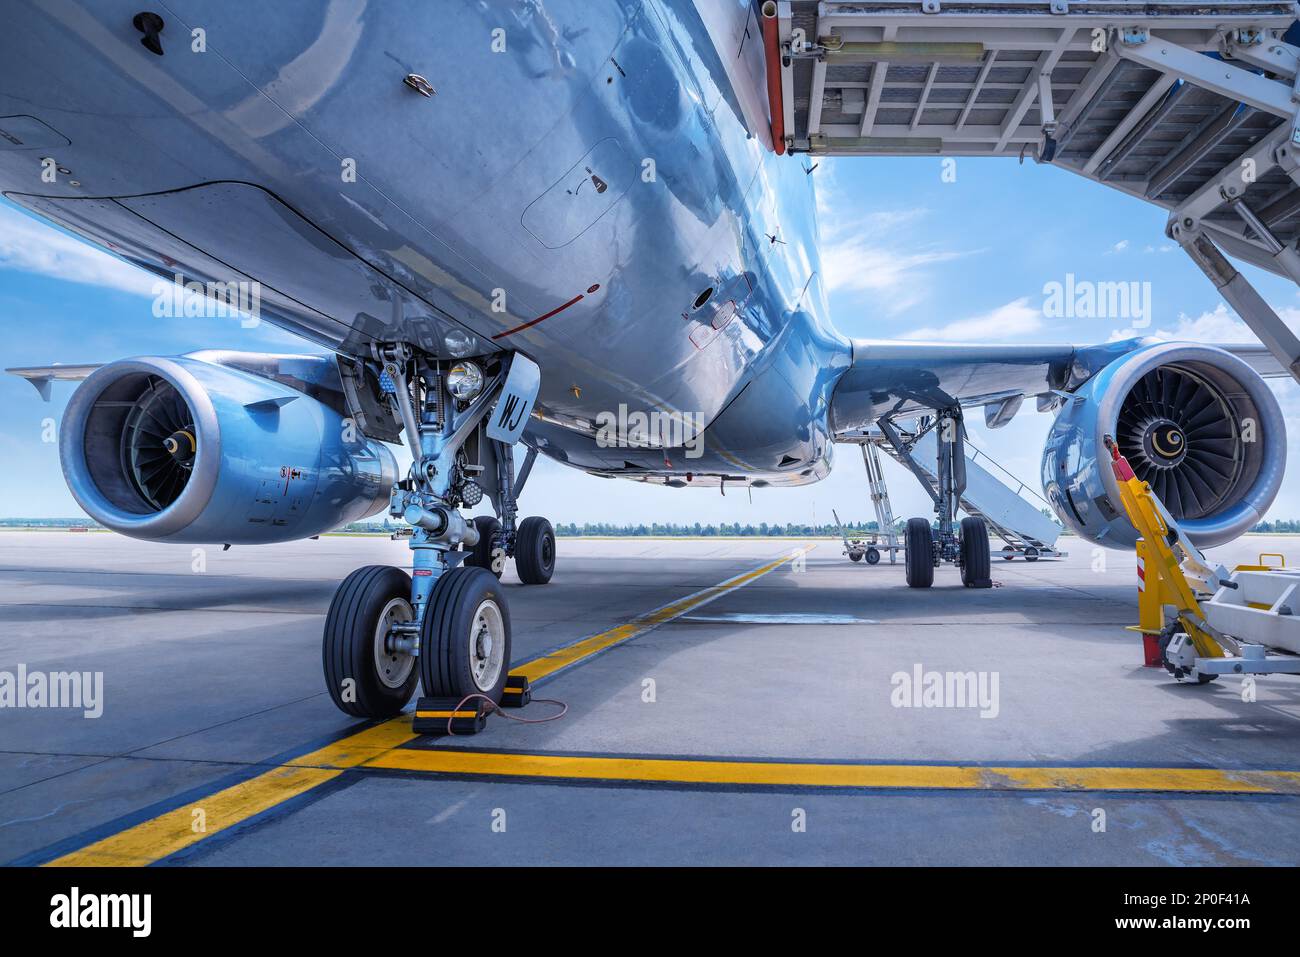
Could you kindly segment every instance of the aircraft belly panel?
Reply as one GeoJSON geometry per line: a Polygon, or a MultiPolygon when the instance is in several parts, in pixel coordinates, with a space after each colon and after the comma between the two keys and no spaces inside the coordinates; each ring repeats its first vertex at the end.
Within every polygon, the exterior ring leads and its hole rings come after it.
{"type": "MultiPolygon", "coordinates": [[[[112,199],[61,199],[25,196],[12,196],[23,206],[97,242],[114,253],[160,276],[155,288],[155,308],[161,314],[183,314],[184,304],[175,285],[175,274],[182,273],[187,283],[241,283],[250,288],[254,277],[212,257],[179,237],[163,231],[112,199]]],[[[351,326],[287,296],[269,285],[259,289],[260,313],[280,327],[332,349],[340,347],[354,335],[351,326]]]]}
{"type": "Polygon", "coordinates": [[[340,155],[355,158],[358,173],[404,209],[415,210],[437,222],[453,223],[501,178],[519,179],[522,160],[548,139],[607,59],[640,3],[549,0],[545,5],[430,2],[423,0],[334,0],[305,7],[252,0],[228,0],[217,7],[206,0],[168,0],[168,7],[187,25],[204,25],[209,41],[252,85],[282,108],[285,122],[297,122],[340,155]],[[402,83],[408,73],[427,78],[434,94],[424,98],[402,83]]]}
{"type": "MultiPolygon", "coordinates": [[[[414,332],[414,342],[430,350],[440,350],[443,338],[454,329],[469,336],[468,330],[446,319],[263,189],[240,183],[217,183],[164,194],[124,198],[121,204],[168,234],[185,238],[210,256],[349,327],[350,352],[369,340],[386,341],[414,332]]],[[[474,352],[487,352],[492,348],[486,339],[478,339],[474,352]]]]}

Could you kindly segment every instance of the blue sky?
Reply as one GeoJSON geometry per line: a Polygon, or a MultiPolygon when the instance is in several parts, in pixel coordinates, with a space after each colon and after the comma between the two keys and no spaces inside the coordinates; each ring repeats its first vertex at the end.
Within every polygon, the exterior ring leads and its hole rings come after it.
{"type": "MultiPolygon", "coordinates": [[[[1218,343],[1250,336],[1206,279],[1163,234],[1165,212],[1056,168],[1008,160],[958,159],[948,182],[940,159],[823,159],[817,173],[824,262],[834,322],[847,336],[1009,342],[1100,342],[1137,333],[1218,343]],[[1151,326],[1134,331],[1123,321],[1044,316],[1045,284],[1065,282],[1067,273],[1088,280],[1151,283],[1151,326]]],[[[0,366],[109,361],[140,354],[174,354],[204,348],[299,352],[303,343],[265,323],[249,330],[230,319],[157,319],[151,313],[153,277],[5,204],[0,204],[0,311],[5,331],[0,348],[0,366]]],[[[752,503],[744,492],[667,489],[593,478],[542,460],[521,504],[525,514],[543,514],[557,522],[773,522],[829,520],[832,506],[845,518],[870,516],[862,463],[855,447],[841,447],[830,479],[806,488],[755,490],[752,503]]],[[[0,514],[7,516],[69,516],[81,514],[62,482],[56,444],[41,441],[44,419],[59,418],[73,385],[56,383],[53,403],[43,404],[29,384],[0,375],[0,453],[8,467],[0,473],[0,514]]],[[[1037,484],[1039,458],[1050,417],[1026,409],[1006,428],[990,432],[976,413],[970,427],[972,441],[1022,478],[1037,484]]],[[[1300,327],[1300,295],[1293,284],[1249,267],[1241,267],[1286,320],[1300,327]]],[[[887,461],[895,515],[929,514],[929,504],[908,474],[887,461]]],[[[1300,444],[1300,387],[1288,381],[1275,383],[1295,444],[1300,444]]],[[[1300,517],[1300,483],[1289,481],[1272,509],[1272,517],[1300,517]]],[[[1290,475],[1300,463],[1292,453],[1290,475]]]]}

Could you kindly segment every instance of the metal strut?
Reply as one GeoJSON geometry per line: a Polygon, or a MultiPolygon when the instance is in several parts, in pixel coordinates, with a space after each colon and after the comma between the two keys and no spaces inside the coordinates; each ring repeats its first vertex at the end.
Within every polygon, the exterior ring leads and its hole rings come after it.
{"type": "MultiPolygon", "coordinates": [[[[1184,229],[1180,223],[1172,223],[1170,233],[1192,260],[1213,283],[1225,300],[1276,358],[1284,370],[1300,382],[1300,340],[1282,320],[1248,280],[1232,265],[1209,237],[1198,229],[1184,229]]],[[[1272,237],[1262,225],[1257,224],[1262,236],[1272,237]]],[[[1243,204],[1233,204],[1240,210],[1246,209],[1243,204]]]]}
{"type": "MultiPolygon", "coordinates": [[[[435,583],[443,573],[463,561],[467,552],[455,550],[461,545],[474,546],[479,542],[478,528],[460,514],[461,494],[470,482],[460,452],[496,401],[504,378],[500,373],[490,379],[471,402],[458,402],[445,392],[442,362],[415,352],[403,342],[376,347],[376,357],[382,366],[381,386],[399,411],[413,459],[407,478],[395,484],[391,492],[389,514],[408,523],[413,529],[408,545],[412,551],[412,604],[415,620],[394,627],[398,635],[392,645],[412,654],[419,654],[419,630],[435,583]]],[[[498,463],[504,459],[513,469],[510,446],[504,446],[504,453],[498,450],[498,463]]]]}
{"type": "Polygon", "coordinates": [[[861,447],[868,479],[868,486],[877,521],[878,531],[888,548],[890,563],[895,565],[898,542],[894,526],[894,520],[878,446],[873,442],[862,442],[861,447]]]}
{"type": "Polygon", "coordinates": [[[938,525],[936,544],[943,559],[956,562],[960,552],[956,531],[957,515],[966,484],[965,430],[961,409],[953,408],[938,411],[937,473],[939,486],[936,510],[938,525]]]}
{"type": "Polygon", "coordinates": [[[500,547],[505,549],[506,554],[513,555],[516,536],[517,511],[513,446],[505,443],[493,440],[493,446],[495,453],[499,499],[498,517],[500,521],[500,540],[493,543],[493,548],[500,547]]]}
{"type": "Polygon", "coordinates": [[[935,420],[923,425],[911,441],[905,441],[892,421],[886,416],[878,420],[877,425],[895,451],[895,457],[913,473],[933,500],[938,526],[935,541],[939,557],[946,561],[956,561],[960,554],[960,544],[956,530],[958,513],[967,484],[964,419],[961,408],[938,409],[935,420]],[[938,438],[935,470],[933,479],[914,457],[912,449],[918,439],[930,430],[936,430],[938,438]]]}
{"type": "Polygon", "coordinates": [[[938,507],[939,495],[926,471],[915,459],[911,452],[912,447],[917,439],[924,433],[925,429],[917,433],[909,443],[905,441],[892,421],[886,417],[882,417],[877,424],[886,439],[894,449],[898,460],[913,473],[920,483],[922,487],[938,507]]]}

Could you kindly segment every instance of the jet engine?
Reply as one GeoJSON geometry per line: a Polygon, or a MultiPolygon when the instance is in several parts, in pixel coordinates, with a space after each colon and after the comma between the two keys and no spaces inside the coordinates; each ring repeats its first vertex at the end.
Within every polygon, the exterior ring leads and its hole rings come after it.
{"type": "Polygon", "coordinates": [[[1241,359],[1214,346],[1169,342],[1145,346],[1107,365],[1068,398],[1050,430],[1042,462],[1043,487],[1058,517],[1079,535],[1099,545],[1130,548],[1139,537],[1124,511],[1102,437],[1112,435],[1139,478],[1148,483],[1193,542],[1205,548],[1232,540],[1260,521],[1281,487],[1286,459],[1285,427],[1279,404],[1264,380],[1241,359]]]}
{"type": "Polygon", "coordinates": [[[370,515],[386,506],[397,469],[389,448],[360,434],[348,418],[333,357],[203,352],[174,358],[144,357],[113,362],[94,371],[71,396],[60,432],[60,458],[72,495],[92,518],[114,531],[140,539],[188,543],[269,543],[309,537],[370,515]]]}

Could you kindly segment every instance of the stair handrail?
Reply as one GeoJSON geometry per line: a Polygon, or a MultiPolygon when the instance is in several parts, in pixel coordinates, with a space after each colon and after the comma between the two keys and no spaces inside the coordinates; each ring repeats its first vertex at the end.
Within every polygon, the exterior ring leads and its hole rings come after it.
{"type": "Polygon", "coordinates": [[[1048,501],[1030,486],[1003,466],[981,449],[974,445],[967,439],[965,444],[970,452],[970,458],[972,462],[981,456],[998,471],[1017,486],[1015,490],[1018,495],[1023,491],[1027,491],[1041,504],[1050,508],[1048,501]]]}

